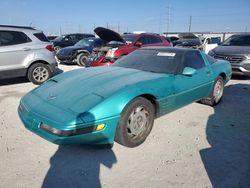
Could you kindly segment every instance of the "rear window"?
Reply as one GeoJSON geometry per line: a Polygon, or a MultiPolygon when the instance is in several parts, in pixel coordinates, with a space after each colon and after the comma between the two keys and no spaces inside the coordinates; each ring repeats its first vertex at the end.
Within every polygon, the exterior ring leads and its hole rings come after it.
{"type": "Polygon", "coordinates": [[[178,68],[180,64],[180,62],[182,62],[183,53],[182,51],[172,50],[168,50],[146,49],[140,49],[142,50],[137,50],[122,58],[117,60],[112,66],[116,66],[120,67],[136,69],[149,72],[164,73],[174,74],[178,72],[178,68]]]}
{"type": "Polygon", "coordinates": [[[49,41],[46,36],[42,33],[35,33],[34,36],[41,41],[45,42],[49,42],[49,41]]]}
{"type": "Polygon", "coordinates": [[[31,40],[25,33],[18,31],[2,31],[4,30],[0,31],[0,46],[6,46],[15,45],[31,42],[31,40]]]}

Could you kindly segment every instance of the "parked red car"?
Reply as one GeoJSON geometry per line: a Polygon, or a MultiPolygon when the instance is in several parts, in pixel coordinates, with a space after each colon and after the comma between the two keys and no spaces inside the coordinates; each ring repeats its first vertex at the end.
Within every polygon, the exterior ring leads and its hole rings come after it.
{"type": "Polygon", "coordinates": [[[98,49],[94,49],[93,52],[93,56],[92,61],[89,62],[89,66],[108,66],[112,64],[117,59],[129,54],[130,53],[141,47],[152,46],[170,46],[170,43],[163,37],[157,34],[148,33],[134,34],[126,34],[122,35],[122,36],[115,32],[105,28],[99,27],[94,30],[97,35],[102,39],[106,41],[112,41],[105,47],[103,47],[98,49]]]}

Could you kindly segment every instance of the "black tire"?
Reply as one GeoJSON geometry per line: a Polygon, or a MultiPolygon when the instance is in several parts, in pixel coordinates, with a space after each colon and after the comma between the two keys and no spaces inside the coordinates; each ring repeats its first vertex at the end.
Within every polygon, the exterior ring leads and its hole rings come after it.
{"type": "Polygon", "coordinates": [[[52,73],[50,69],[46,64],[40,63],[36,63],[34,64],[28,69],[27,76],[30,81],[35,84],[38,85],[42,84],[44,82],[50,78],[52,73]]]}
{"type": "Polygon", "coordinates": [[[128,104],[124,109],[122,113],[116,130],[115,141],[122,145],[129,147],[134,147],[138,146],[144,142],[151,131],[154,122],[155,114],[155,110],[154,106],[151,102],[146,99],[142,97],[137,97],[128,104]]]}
{"type": "Polygon", "coordinates": [[[221,100],[223,96],[224,90],[224,80],[222,76],[218,76],[218,77],[215,82],[212,90],[210,96],[202,99],[201,100],[200,102],[207,105],[214,106],[215,106],[220,103],[221,100]],[[219,89],[218,91],[218,87],[220,87],[219,89]]]}
{"type": "Polygon", "coordinates": [[[81,53],[77,55],[77,64],[80,66],[86,67],[88,60],[87,54],[83,53],[81,53]]]}

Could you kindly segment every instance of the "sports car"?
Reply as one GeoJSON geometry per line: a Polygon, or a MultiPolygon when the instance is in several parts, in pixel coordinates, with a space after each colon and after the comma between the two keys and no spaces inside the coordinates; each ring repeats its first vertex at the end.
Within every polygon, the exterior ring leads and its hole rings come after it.
{"type": "Polygon", "coordinates": [[[143,143],[149,134],[153,126],[154,119],[196,101],[210,105],[215,105],[219,103],[223,95],[224,86],[230,79],[232,73],[230,63],[225,60],[216,60],[200,51],[193,49],[162,47],[149,47],[142,48],[115,62],[112,66],[106,67],[99,67],[75,70],[64,73],[54,77],[25,95],[21,100],[18,110],[19,115],[26,128],[45,139],[57,144],[100,144],[113,146],[114,141],[128,147],[135,147],[143,143]]]}

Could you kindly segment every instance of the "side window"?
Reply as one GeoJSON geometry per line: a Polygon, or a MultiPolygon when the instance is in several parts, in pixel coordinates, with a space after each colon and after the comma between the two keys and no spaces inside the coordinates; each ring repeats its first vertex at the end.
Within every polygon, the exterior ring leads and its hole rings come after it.
{"type": "Polygon", "coordinates": [[[215,63],[217,60],[214,58],[208,55],[206,55],[207,59],[211,65],[212,64],[215,63]]]}
{"type": "Polygon", "coordinates": [[[148,36],[149,42],[149,44],[162,43],[162,41],[159,37],[155,36],[148,36]]]}
{"type": "Polygon", "coordinates": [[[198,51],[190,51],[192,52],[187,52],[185,56],[184,65],[184,67],[190,67],[195,69],[199,69],[205,67],[205,63],[203,59],[198,51]]]}
{"type": "Polygon", "coordinates": [[[139,40],[137,41],[142,43],[142,45],[148,44],[148,41],[147,36],[142,36],[138,39],[139,40]]]}
{"type": "Polygon", "coordinates": [[[69,38],[69,40],[74,42],[78,41],[76,35],[70,35],[69,38]]]}
{"type": "Polygon", "coordinates": [[[21,44],[31,42],[31,40],[27,35],[22,32],[16,31],[0,31],[0,46],[5,46],[21,44]]]}
{"type": "Polygon", "coordinates": [[[84,35],[79,34],[76,36],[77,40],[81,40],[81,39],[85,38],[84,35]]]}

